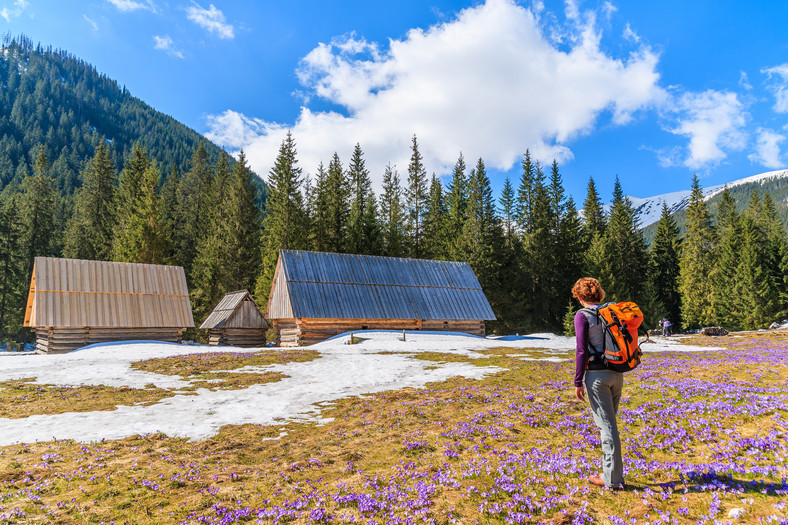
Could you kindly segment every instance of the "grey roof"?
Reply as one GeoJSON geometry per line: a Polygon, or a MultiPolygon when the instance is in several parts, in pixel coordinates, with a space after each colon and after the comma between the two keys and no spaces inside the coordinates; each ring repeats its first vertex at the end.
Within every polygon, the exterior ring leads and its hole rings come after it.
{"type": "Polygon", "coordinates": [[[495,316],[472,269],[468,263],[288,250],[280,250],[281,269],[288,291],[282,304],[269,303],[268,318],[288,318],[291,310],[294,318],[392,319],[493,320],[495,316]]]}
{"type": "MultiPolygon", "coordinates": [[[[254,302],[250,293],[246,290],[231,292],[227,293],[217,305],[205,321],[201,324],[200,329],[221,328],[224,323],[228,320],[239,305],[247,296],[254,302]]],[[[262,313],[259,314],[262,318],[262,313]]]]}

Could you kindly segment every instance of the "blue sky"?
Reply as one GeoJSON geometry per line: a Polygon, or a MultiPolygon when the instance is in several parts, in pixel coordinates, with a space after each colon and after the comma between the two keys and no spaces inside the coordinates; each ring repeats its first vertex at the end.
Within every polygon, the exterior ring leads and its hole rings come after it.
{"type": "Polygon", "coordinates": [[[627,194],[642,197],[686,189],[694,172],[707,187],[788,165],[788,41],[783,26],[788,17],[788,3],[715,1],[608,2],[422,1],[252,2],[172,0],[97,0],[78,2],[47,0],[0,0],[2,32],[23,33],[37,42],[63,49],[89,62],[155,108],[187,124],[233,152],[243,147],[254,169],[265,177],[287,129],[294,131],[302,168],[311,173],[336,150],[346,163],[356,142],[361,144],[374,181],[380,182],[385,164],[394,164],[405,179],[411,136],[416,134],[429,171],[446,176],[462,151],[468,166],[483,157],[497,192],[507,174],[516,181],[525,148],[547,165],[557,158],[568,192],[582,202],[589,176],[593,176],[607,201],[617,174],[627,194]]]}

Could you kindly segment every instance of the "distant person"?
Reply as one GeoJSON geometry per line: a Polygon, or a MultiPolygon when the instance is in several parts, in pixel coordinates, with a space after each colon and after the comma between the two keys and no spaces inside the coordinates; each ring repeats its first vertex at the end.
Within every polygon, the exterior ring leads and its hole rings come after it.
{"type": "MultiPolygon", "coordinates": [[[[610,370],[598,359],[602,352],[604,337],[603,327],[595,314],[579,310],[574,317],[574,324],[576,335],[576,364],[574,382],[576,398],[583,402],[587,391],[594,422],[600,431],[603,456],[603,471],[598,475],[590,475],[588,480],[591,484],[616,489],[623,488],[624,481],[621,446],[616,417],[623,386],[623,373],[610,370]]],[[[597,279],[585,277],[578,280],[572,288],[572,293],[578,300],[584,309],[597,310],[606,295],[597,279]]]]}
{"type": "Polygon", "coordinates": [[[660,325],[662,329],[662,335],[667,337],[672,335],[672,324],[667,318],[663,318],[660,322],[660,325]]]}

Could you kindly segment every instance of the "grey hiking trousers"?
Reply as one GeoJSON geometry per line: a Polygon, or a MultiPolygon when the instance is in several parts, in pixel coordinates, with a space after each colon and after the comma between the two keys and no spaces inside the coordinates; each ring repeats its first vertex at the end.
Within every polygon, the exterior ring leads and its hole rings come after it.
{"type": "Polygon", "coordinates": [[[624,483],[621,446],[616,417],[623,386],[623,373],[607,370],[587,370],[584,377],[584,381],[595,424],[600,429],[603,458],[603,472],[602,479],[608,487],[616,487],[624,483]]]}

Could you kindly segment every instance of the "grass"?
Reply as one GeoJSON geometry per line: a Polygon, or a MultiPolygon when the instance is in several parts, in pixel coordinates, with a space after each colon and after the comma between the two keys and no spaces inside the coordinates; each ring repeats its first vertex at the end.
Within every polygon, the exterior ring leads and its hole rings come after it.
{"type": "MultiPolygon", "coordinates": [[[[432,352],[415,354],[413,358],[438,362],[459,361],[505,369],[482,380],[454,378],[419,389],[407,389],[339,400],[322,413],[333,420],[321,426],[294,422],[270,427],[251,425],[226,426],[213,438],[195,442],[157,434],[91,444],[58,441],[0,447],[0,523],[240,523],[244,522],[303,523],[318,522],[479,524],[514,523],[726,523],[731,509],[744,509],[737,523],[784,523],[788,519],[786,478],[788,471],[788,338],[784,332],[711,339],[711,343],[726,350],[695,353],[646,354],[641,367],[627,376],[619,417],[629,489],[618,493],[589,486],[586,476],[599,470],[600,443],[586,404],[573,400],[572,363],[524,361],[515,356],[542,353],[502,348],[485,351],[482,359],[432,352]]],[[[270,357],[208,357],[197,359],[152,360],[135,364],[137,368],[164,373],[180,369],[195,377],[252,365],[247,359],[274,359],[270,357]]]]}
{"type": "Polygon", "coordinates": [[[149,385],[143,389],[124,387],[92,386],[64,386],[33,383],[34,377],[17,380],[0,382],[0,417],[13,419],[42,414],[58,414],[68,412],[82,412],[115,410],[118,405],[149,405],[172,396],[176,393],[149,385]]]}

